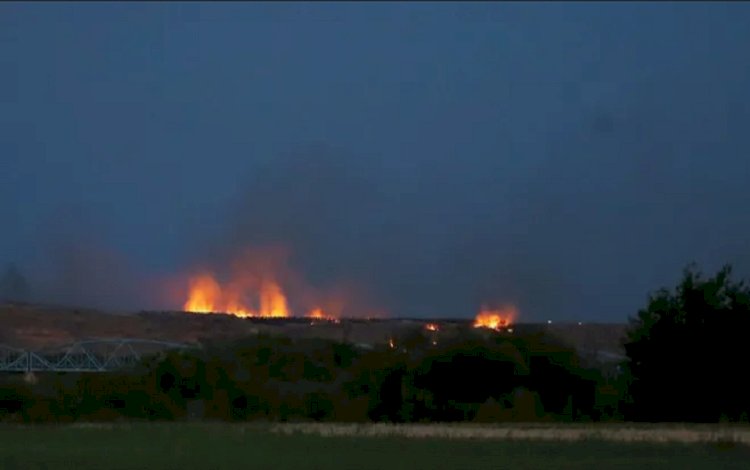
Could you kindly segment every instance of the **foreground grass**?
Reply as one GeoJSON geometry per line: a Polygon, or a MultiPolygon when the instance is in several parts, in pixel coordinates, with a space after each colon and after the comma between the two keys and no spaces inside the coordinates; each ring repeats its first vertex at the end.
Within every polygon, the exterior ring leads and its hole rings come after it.
{"type": "MultiPolygon", "coordinates": [[[[520,438],[470,436],[460,429],[488,429],[483,427],[461,426],[422,426],[415,436],[413,427],[361,426],[346,427],[347,432],[325,432],[338,427],[285,425],[276,426],[184,423],[156,424],[137,424],[46,426],[0,426],[0,469],[100,469],[148,468],[153,469],[194,469],[245,468],[272,469],[472,469],[527,468],[673,468],[688,469],[711,468],[747,468],[750,447],[741,444],[717,443],[651,443],[632,440],[617,443],[592,436],[584,436],[577,440],[536,440],[528,436],[520,438]],[[438,430],[435,437],[428,436],[430,428],[438,430]],[[453,428],[454,436],[446,434],[445,428],[453,428]]],[[[582,428],[577,426],[561,427],[517,426],[516,430],[557,430],[582,428]]],[[[665,428],[639,427],[657,432],[665,428]]],[[[691,429],[672,427],[668,429],[691,429]]]]}

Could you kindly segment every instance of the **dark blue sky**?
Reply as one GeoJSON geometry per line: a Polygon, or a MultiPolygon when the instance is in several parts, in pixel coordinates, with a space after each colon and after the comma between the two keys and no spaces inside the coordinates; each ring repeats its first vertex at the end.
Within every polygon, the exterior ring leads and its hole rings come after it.
{"type": "Polygon", "coordinates": [[[740,276],[750,276],[750,131],[750,4],[482,3],[383,3],[206,3],[0,4],[0,263],[16,262],[26,272],[39,299],[116,308],[162,308],[170,302],[154,293],[156,282],[188,271],[198,263],[220,265],[239,247],[280,243],[292,249],[292,267],[316,287],[344,281],[361,286],[369,300],[394,315],[472,315],[481,302],[515,302],[525,319],[622,321],[644,304],[648,292],[676,281],[685,264],[694,260],[709,272],[730,261],[740,276]]]}

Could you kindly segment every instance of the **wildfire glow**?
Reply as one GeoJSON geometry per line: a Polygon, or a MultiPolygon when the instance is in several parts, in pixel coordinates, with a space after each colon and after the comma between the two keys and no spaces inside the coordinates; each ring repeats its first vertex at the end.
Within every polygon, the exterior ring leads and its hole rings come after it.
{"type": "Polygon", "coordinates": [[[429,323],[425,325],[425,328],[429,331],[434,331],[432,332],[439,331],[439,325],[434,323],[429,323]]]}
{"type": "Polygon", "coordinates": [[[260,300],[261,308],[258,316],[263,317],[270,317],[274,318],[287,317],[289,316],[289,311],[287,305],[287,301],[279,285],[274,282],[263,282],[261,289],[260,300]]]}
{"type": "Polygon", "coordinates": [[[321,320],[326,318],[325,314],[324,314],[322,309],[318,308],[317,308],[310,311],[307,316],[308,318],[321,320]]]}
{"type": "Polygon", "coordinates": [[[517,314],[516,308],[511,307],[507,307],[502,309],[494,309],[482,308],[475,318],[474,325],[475,328],[484,328],[493,329],[498,331],[511,325],[517,314]]]}
{"type": "Polygon", "coordinates": [[[320,308],[315,308],[310,311],[305,317],[315,320],[330,321],[338,323],[339,320],[332,316],[328,315],[320,308]]]}
{"type": "Polygon", "coordinates": [[[184,305],[184,310],[196,313],[209,313],[217,311],[216,301],[222,297],[221,286],[209,275],[199,275],[194,277],[190,280],[189,297],[187,301],[184,305]]]}
{"type": "Polygon", "coordinates": [[[183,307],[185,311],[196,313],[208,313],[219,312],[231,314],[240,317],[258,317],[281,318],[290,316],[287,300],[281,288],[276,282],[267,280],[262,282],[258,293],[260,308],[254,309],[246,305],[242,297],[243,290],[233,284],[223,288],[211,274],[200,274],[190,279],[189,286],[188,298],[183,307]]]}

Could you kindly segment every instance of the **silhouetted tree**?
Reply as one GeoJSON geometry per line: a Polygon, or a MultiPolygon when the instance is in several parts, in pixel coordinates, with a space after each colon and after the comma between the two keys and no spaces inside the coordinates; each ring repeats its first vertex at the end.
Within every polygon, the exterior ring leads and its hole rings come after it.
{"type": "Polygon", "coordinates": [[[737,419],[750,409],[750,387],[746,379],[747,336],[750,326],[750,291],[744,283],[731,281],[731,266],[725,266],[712,278],[704,279],[693,264],[685,269],[683,278],[673,293],[664,288],[651,295],[647,306],[631,319],[625,347],[629,361],[627,367],[629,374],[628,397],[628,418],[651,421],[684,421],[715,422],[722,417],[737,419]]]}
{"type": "Polygon", "coordinates": [[[18,267],[14,263],[10,263],[0,278],[0,300],[17,301],[28,301],[29,288],[27,280],[18,267]]]}
{"type": "Polygon", "coordinates": [[[364,350],[352,345],[317,339],[295,339],[260,335],[226,343],[216,342],[198,350],[171,351],[143,359],[137,367],[117,373],[44,374],[32,388],[24,381],[0,381],[0,420],[68,422],[79,420],[108,420],[127,419],[170,420],[188,418],[216,420],[281,420],[426,422],[437,421],[529,421],[547,419],[581,420],[593,415],[595,384],[579,366],[574,350],[539,335],[514,335],[468,330],[465,335],[447,336],[435,345],[421,328],[398,338],[398,348],[386,347],[364,350]]]}

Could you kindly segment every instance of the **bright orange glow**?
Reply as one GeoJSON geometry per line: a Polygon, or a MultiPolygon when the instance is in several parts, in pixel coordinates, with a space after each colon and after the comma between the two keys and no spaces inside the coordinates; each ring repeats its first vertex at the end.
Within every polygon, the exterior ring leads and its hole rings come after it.
{"type": "Polygon", "coordinates": [[[391,349],[395,348],[395,343],[393,339],[391,337],[388,342],[391,349]]]}
{"type": "Polygon", "coordinates": [[[308,317],[316,323],[322,320],[338,323],[341,316],[355,303],[359,303],[358,288],[338,283],[321,290],[311,285],[289,263],[291,252],[282,245],[270,244],[262,246],[250,246],[225,254],[232,257],[220,259],[223,266],[212,264],[190,274],[187,284],[184,278],[180,280],[179,293],[184,311],[198,313],[225,313],[242,317],[287,318],[295,314],[291,311],[299,309],[296,315],[308,317]]]}
{"type": "Polygon", "coordinates": [[[313,308],[305,317],[315,320],[330,321],[338,323],[339,320],[332,316],[328,315],[320,308],[313,308]]]}
{"type": "Polygon", "coordinates": [[[425,327],[428,331],[432,331],[434,332],[439,331],[439,325],[434,323],[429,323],[425,325],[425,327]]]}
{"type": "Polygon", "coordinates": [[[290,316],[286,298],[281,288],[275,281],[265,281],[261,284],[259,296],[260,300],[260,310],[255,310],[249,307],[243,302],[242,295],[243,291],[236,284],[223,288],[211,274],[201,274],[191,278],[189,284],[188,299],[183,306],[184,311],[195,313],[211,313],[218,312],[231,314],[240,317],[263,317],[280,318],[290,316]]]}
{"type": "Polygon", "coordinates": [[[493,329],[498,331],[511,325],[517,315],[517,310],[513,307],[506,307],[501,309],[493,309],[483,308],[477,315],[473,326],[476,328],[484,328],[493,329]]]}
{"type": "Polygon", "coordinates": [[[196,313],[209,313],[217,311],[220,308],[218,304],[222,297],[221,287],[210,274],[202,274],[194,277],[190,280],[189,294],[188,299],[183,307],[184,310],[196,313]]]}
{"type": "Polygon", "coordinates": [[[264,317],[276,318],[289,317],[289,311],[287,305],[287,301],[280,287],[277,283],[270,281],[266,281],[261,285],[260,302],[261,306],[259,316],[264,317]]]}
{"type": "Polygon", "coordinates": [[[319,308],[315,308],[308,313],[307,317],[313,319],[319,319],[321,320],[326,318],[326,317],[323,312],[323,310],[319,308]]]}

